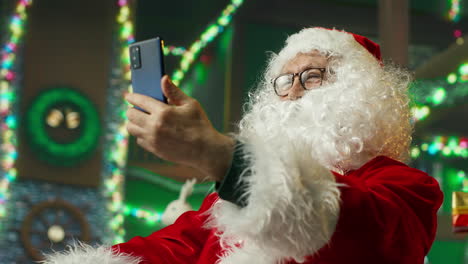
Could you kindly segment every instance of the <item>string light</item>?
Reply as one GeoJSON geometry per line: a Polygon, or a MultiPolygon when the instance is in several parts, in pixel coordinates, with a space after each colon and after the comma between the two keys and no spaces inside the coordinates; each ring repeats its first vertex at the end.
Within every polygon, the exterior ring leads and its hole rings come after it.
{"type": "Polygon", "coordinates": [[[464,137],[459,138],[454,136],[446,137],[448,136],[436,136],[429,142],[425,142],[417,146],[412,147],[410,152],[413,159],[418,158],[422,153],[426,153],[432,156],[441,155],[445,157],[468,158],[468,138],[464,137]]]}
{"type": "MultiPolygon", "coordinates": [[[[188,49],[182,56],[179,67],[180,68],[176,69],[172,75],[172,81],[178,86],[203,48],[205,47],[217,37],[231,21],[232,17],[239,7],[243,4],[244,0],[232,0],[230,4],[222,11],[221,15],[217,18],[215,23],[208,25],[204,32],[200,36],[188,49]]],[[[186,92],[190,94],[190,91],[186,92]]]]}
{"type": "Polygon", "coordinates": [[[457,75],[454,73],[450,73],[447,77],[447,81],[449,84],[453,84],[457,82],[457,75]]]}
{"type": "Polygon", "coordinates": [[[17,157],[17,135],[16,131],[17,125],[17,119],[16,115],[13,111],[13,106],[16,101],[15,86],[16,74],[14,70],[15,63],[17,56],[16,54],[21,43],[27,18],[26,9],[32,4],[32,0],[20,0],[17,3],[14,13],[11,18],[9,26],[9,32],[10,36],[7,41],[1,52],[0,69],[0,128],[2,137],[0,165],[2,169],[3,174],[0,180],[0,220],[6,216],[6,205],[10,195],[9,188],[16,178],[17,174],[17,170],[15,164],[17,157]]]}
{"type": "Polygon", "coordinates": [[[186,51],[187,50],[183,47],[169,46],[164,46],[163,53],[164,51],[164,55],[182,56],[186,51]]]}
{"type": "Polygon", "coordinates": [[[411,108],[411,110],[413,121],[417,122],[420,121],[424,120],[429,116],[430,112],[430,108],[427,106],[415,106],[411,108]]]}
{"type": "MultiPolygon", "coordinates": [[[[111,142],[109,154],[107,158],[107,163],[111,166],[110,175],[106,175],[104,181],[104,196],[108,199],[107,208],[110,212],[112,216],[108,224],[114,234],[113,243],[115,244],[124,242],[125,231],[123,226],[124,218],[123,193],[123,186],[124,180],[123,171],[126,165],[126,158],[128,146],[128,133],[126,129],[126,124],[127,120],[123,109],[120,114],[121,122],[118,124],[111,142]]],[[[127,90],[131,91],[130,81],[131,77],[130,72],[130,59],[128,50],[128,46],[135,41],[133,33],[134,31],[134,26],[130,16],[131,12],[128,0],[118,0],[119,12],[116,19],[120,29],[119,33],[120,51],[120,66],[124,83],[128,84],[127,90]]],[[[126,104],[122,97],[122,106],[125,106],[126,104]]]]}
{"type": "Polygon", "coordinates": [[[431,108],[434,107],[447,106],[453,104],[462,99],[468,96],[468,63],[464,63],[459,66],[457,71],[448,74],[445,80],[441,79],[429,80],[423,80],[415,82],[411,88],[412,96],[416,104],[416,105],[411,108],[412,118],[414,122],[421,121],[427,119],[431,112],[431,108]],[[424,90],[424,94],[420,92],[424,90]]]}
{"type": "Polygon", "coordinates": [[[132,216],[145,221],[150,224],[157,224],[161,222],[162,217],[162,213],[160,212],[156,212],[152,210],[139,208],[138,207],[134,207],[130,205],[125,205],[124,208],[124,215],[127,216],[132,216]]]}
{"type": "Polygon", "coordinates": [[[454,22],[458,22],[460,18],[460,0],[449,0],[449,4],[448,17],[450,21],[454,22]]]}
{"type": "Polygon", "coordinates": [[[446,99],[447,93],[444,87],[439,87],[437,88],[436,88],[432,95],[428,97],[427,101],[432,104],[435,105],[439,105],[446,99]]]}
{"type": "Polygon", "coordinates": [[[468,80],[468,63],[464,63],[459,66],[458,71],[460,75],[460,82],[467,82],[468,80]]]}

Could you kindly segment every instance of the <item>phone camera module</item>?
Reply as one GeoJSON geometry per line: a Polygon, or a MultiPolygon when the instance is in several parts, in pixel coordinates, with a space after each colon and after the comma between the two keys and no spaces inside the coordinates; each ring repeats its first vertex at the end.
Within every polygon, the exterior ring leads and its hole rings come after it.
{"type": "Polygon", "coordinates": [[[133,46],[131,47],[130,48],[130,60],[132,69],[137,69],[141,68],[141,61],[140,50],[139,46],[133,46]]]}

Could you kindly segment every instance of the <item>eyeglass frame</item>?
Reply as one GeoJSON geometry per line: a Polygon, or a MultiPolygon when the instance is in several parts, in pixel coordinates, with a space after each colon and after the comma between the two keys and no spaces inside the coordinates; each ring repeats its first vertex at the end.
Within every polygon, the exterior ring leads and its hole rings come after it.
{"type": "Polygon", "coordinates": [[[289,89],[294,85],[294,81],[296,76],[299,76],[299,78],[298,78],[301,85],[304,90],[310,90],[312,89],[307,89],[304,85],[301,78],[301,75],[305,72],[309,70],[316,69],[320,70],[321,75],[320,76],[321,79],[319,87],[321,86],[323,82],[324,74],[325,73],[327,68],[321,67],[309,67],[311,68],[307,68],[300,72],[296,73],[281,74],[275,78],[271,79],[271,81],[270,81],[273,86],[276,95],[280,96],[280,97],[288,95],[289,93],[282,95],[278,94],[277,90],[275,86],[275,83],[277,79],[283,76],[292,75],[292,81],[291,86],[289,89]]]}

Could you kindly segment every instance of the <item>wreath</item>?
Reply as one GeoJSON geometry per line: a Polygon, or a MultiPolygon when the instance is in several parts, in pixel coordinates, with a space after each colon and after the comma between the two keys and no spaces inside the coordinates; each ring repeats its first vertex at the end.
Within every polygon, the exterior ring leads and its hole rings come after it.
{"type": "Polygon", "coordinates": [[[74,89],[58,87],[49,89],[38,95],[32,103],[26,114],[26,128],[27,138],[32,148],[40,159],[54,165],[65,166],[72,166],[87,158],[95,149],[98,143],[101,131],[98,112],[92,102],[82,94],[74,89]],[[67,133],[54,133],[66,138],[59,139],[52,134],[52,129],[59,127],[64,122],[68,122],[69,127],[73,129],[74,136],[67,136],[67,133]]]}

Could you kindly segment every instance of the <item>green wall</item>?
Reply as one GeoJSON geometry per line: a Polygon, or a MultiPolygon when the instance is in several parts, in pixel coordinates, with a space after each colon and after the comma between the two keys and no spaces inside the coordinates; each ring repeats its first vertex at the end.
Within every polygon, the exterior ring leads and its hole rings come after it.
{"type": "MultiPolygon", "coordinates": [[[[143,208],[162,213],[170,202],[177,199],[179,195],[179,193],[167,189],[159,185],[149,183],[148,181],[133,179],[131,180],[127,180],[125,193],[126,195],[125,199],[127,204],[133,207],[143,208]]],[[[127,240],[135,236],[147,236],[153,232],[164,227],[161,223],[150,223],[132,216],[126,216],[125,219],[126,241],[127,240]]],[[[188,202],[194,210],[198,210],[206,194],[193,194],[188,198],[188,202]]],[[[155,175],[154,177],[159,177],[155,175]]],[[[173,182],[177,184],[174,180],[173,182]]]]}

